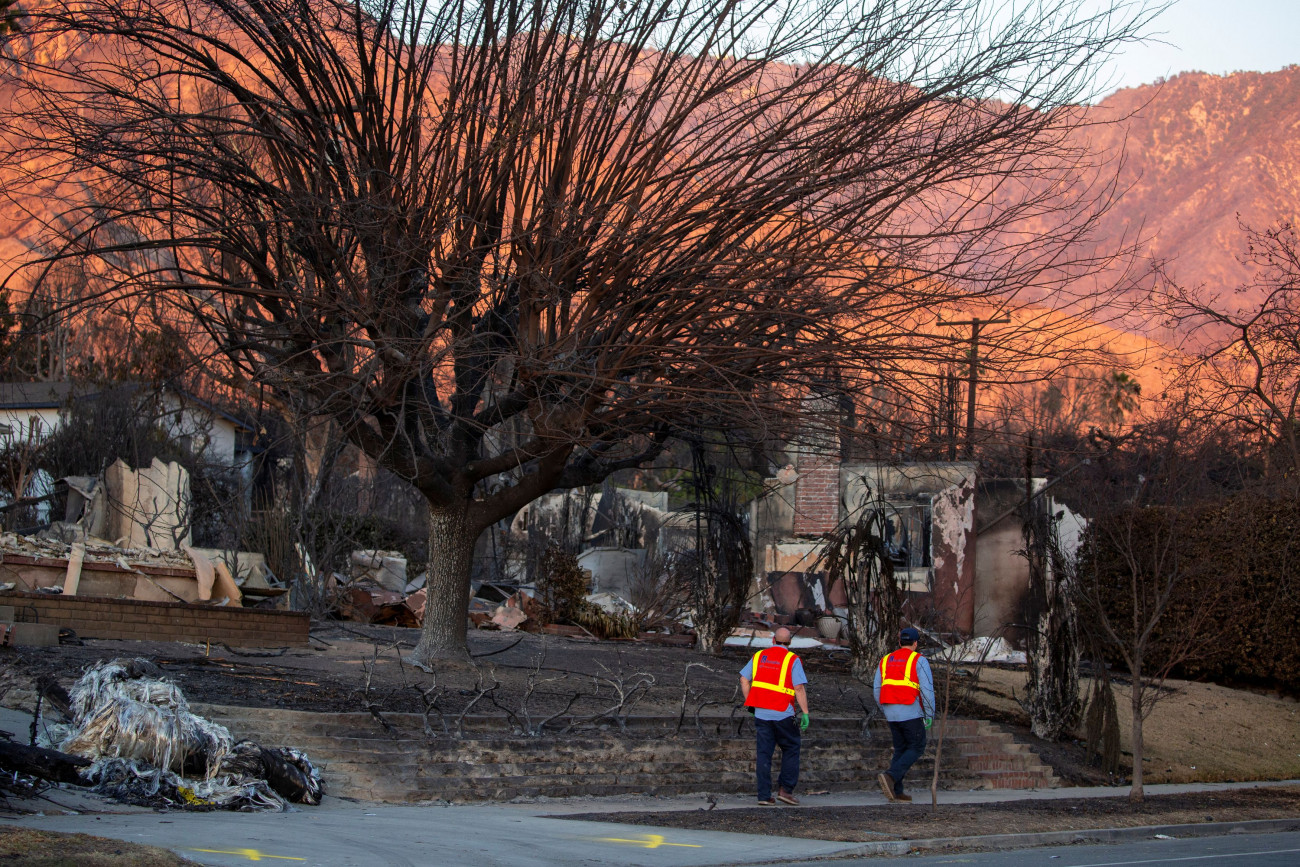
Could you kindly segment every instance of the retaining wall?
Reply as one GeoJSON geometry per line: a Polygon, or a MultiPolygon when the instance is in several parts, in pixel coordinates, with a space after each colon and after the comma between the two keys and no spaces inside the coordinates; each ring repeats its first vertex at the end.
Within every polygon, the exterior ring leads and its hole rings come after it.
{"type": "MultiPolygon", "coordinates": [[[[322,772],[328,794],[384,802],[466,802],[547,796],[676,795],[705,792],[753,793],[754,734],[747,715],[737,725],[727,720],[704,720],[713,736],[674,735],[676,718],[633,718],[625,735],[615,729],[531,738],[499,734],[505,720],[486,716],[465,719],[464,737],[426,736],[423,717],[415,714],[384,714],[388,732],[368,713],[333,714],[195,704],[194,712],[227,726],[236,738],[250,738],[266,746],[292,746],[304,750],[322,772]]],[[[1055,775],[1026,748],[986,721],[952,720],[944,743],[942,788],[1036,788],[1056,785],[1055,775]]],[[[892,749],[887,730],[863,731],[860,719],[818,718],[803,739],[799,791],[876,790],[876,774],[887,766],[892,749]]],[[[915,767],[907,783],[915,791],[928,787],[934,741],[926,755],[915,767]]]]}
{"type": "Polygon", "coordinates": [[[246,647],[305,646],[308,642],[310,618],[301,612],[156,602],[131,599],[27,593],[0,594],[0,603],[14,607],[17,621],[49,623],[72,629],[82,638],[196,642],[217,642],[246,647]]]}

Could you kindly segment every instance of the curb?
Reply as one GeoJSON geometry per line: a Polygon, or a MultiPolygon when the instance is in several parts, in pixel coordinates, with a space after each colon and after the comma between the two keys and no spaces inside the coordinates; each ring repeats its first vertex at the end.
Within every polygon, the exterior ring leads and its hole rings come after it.
{"type": "Polygon", "coordinates": [[[1084,843],[1112,843],[1148,839],[1161,834],[1173,837],[1196,837],[1300,831],[1300,817],[1294,818],[1170,825],[1143,826],[1128,828],[1104,828],[1083,830],[886,841],[867,843],[822,857],[827,860],[877,855],[905,855],[918,850],[948,849],[952,848],[1013,849],[1052,845],[1084,843]]]}

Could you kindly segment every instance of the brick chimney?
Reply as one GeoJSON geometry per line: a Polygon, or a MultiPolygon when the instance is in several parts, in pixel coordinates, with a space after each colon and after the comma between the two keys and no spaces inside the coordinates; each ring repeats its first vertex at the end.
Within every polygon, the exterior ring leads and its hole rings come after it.
{"type": "Polygon", "coordinates": [[[797,536],[818,537],[835,529],[839,521],[840,499],[840,459],[835,455],[801,455],[798,468],[799,476],[795,484],[793,533],[797,536]]]}
{"type": "Polygon", "coordinates": [[[798,479],[795,483],[793,534],[804,537],[819,537],[835,529],[840,518],[840,452],[839,429],[841,419],[840,400],[832,390],[815,390],[804,400],[805,420],[801,438],[803,443],[797,458],[798,479]]]}

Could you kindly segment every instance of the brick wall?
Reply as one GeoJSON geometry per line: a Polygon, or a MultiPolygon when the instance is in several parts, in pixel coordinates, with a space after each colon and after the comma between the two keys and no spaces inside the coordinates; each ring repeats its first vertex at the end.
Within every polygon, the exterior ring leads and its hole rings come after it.
{"type": "Polygon", "coordinates": [[[22,593],[11,593],[0,596],[4,604],[13,606],[18,620],[55,624],[72,629],[82,638],[196,642],[218,642],[247,647],[303,646],[307,644],[310,619],[305,613],[233,607],[219,607],[110,598],[22,593]]]}
{"type": "Polygon", "coordinates": [[[835,529],[839,519],[840,497],[840,467],[838,459],[827,457],[806,457],[800,462],[799,476],[795,484],[793,531],[796,536],[820,536],[835,529]]]}

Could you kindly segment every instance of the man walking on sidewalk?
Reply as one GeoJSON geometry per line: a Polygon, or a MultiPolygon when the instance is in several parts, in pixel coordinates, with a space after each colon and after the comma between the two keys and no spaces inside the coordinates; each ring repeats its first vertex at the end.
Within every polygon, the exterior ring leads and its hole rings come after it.
{"type": "Polygon", "coordinates": [[[805,685],[807,681],[800,659],[788,649],[793,635],[787,628],[779,628],[773,635],[773,647],[757,652],[741,672],[740,683],[746,707],[754,709],[756,735],[756,772],[758,805],[773,806],[777,800],[790,805],[799,805],[793,793],[798,780],[801,736],[810,723],[805,685]],[[781,747],[782,753],[778,792],[774,801],[771,791],[771,764],[776,745],[781,747]],[[797,720],[793,714],[796,701],[801,713],[797,720]]]}
{"type": "Polygon", "coordinates": [[[923,753],[926,743],[926,732],[932,721],[935,706],[932,673],[928,660],[917,651],[920,635],[918,629],[907,627],[900,631],[900,649],[882,658],[874,678],[874,695],[889,725],[893,742],[893,757],[889,770],[877,776],[884,796],[892,802],[913,800],[903,789],[903,780],[908,770],[923,753]]]}

